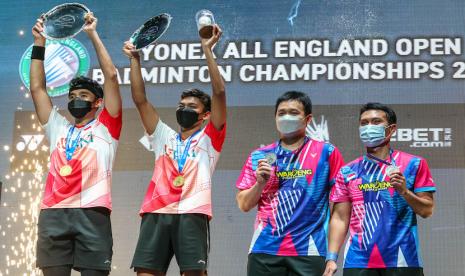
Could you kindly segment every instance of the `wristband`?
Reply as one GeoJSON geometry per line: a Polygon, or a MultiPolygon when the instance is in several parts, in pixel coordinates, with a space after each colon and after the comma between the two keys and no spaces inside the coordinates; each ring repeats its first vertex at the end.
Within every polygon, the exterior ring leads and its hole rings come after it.
{"type": "Polygon", "coordinates": [[[45,56],[45,47],[41,46],[33,46],[31,55],[31,59],[44,60],[45,56]]]}
{"type": "Polygon", "coordinates": [[[326,262],[331,260],[335,262],[337,262],[338,257],[338,253],[332,252],[328,252],[326,256],[326,260],[325,260],[326,262]]]}

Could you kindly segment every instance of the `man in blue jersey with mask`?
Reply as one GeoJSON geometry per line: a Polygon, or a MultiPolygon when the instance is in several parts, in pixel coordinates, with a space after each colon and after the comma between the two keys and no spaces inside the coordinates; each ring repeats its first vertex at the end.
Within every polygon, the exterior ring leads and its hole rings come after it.
{"type": "Polygon", "coordinates": [[[281,276],[292,275],[319,276],[323,274],[327,249],[327,227],[329,220],[329,192],[337,173],[343,164],[343,159],[338,149],[332,144],[311,139],[306,136],[306,127],[312,118],[312,105],[309,97],[302,92],[288,91],[278,98],[275,107],[275,117],[279,138],[276,142],[256,149],[249,156],[236,183],[238,189],[237,200],[239,208],[245,212],[258,207],[255,225],[255,230],[250,247],[247,272],[249,276],[281,276]]]}

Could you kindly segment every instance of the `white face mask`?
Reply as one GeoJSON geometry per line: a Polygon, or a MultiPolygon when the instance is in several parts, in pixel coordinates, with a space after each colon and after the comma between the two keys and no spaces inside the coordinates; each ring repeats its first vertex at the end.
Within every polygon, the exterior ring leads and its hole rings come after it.
{"type": "Polygon", "coordinates": [[[304,129],[306,126],[306,122],[298,116],[286,114],[286,115],[278,117],[277,122],[277,128],[280,133],[284,135],[287,135],[292,134],[299,131],[300,130],[304,129]]]}

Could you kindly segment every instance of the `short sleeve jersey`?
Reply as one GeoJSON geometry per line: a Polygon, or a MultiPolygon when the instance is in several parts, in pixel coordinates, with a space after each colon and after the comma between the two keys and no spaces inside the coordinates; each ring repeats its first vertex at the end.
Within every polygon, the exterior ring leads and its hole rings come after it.
{"type": "Polygon", "coordinates": [[[182,141],[178,138],[178,133],[164,123],[160,119],[153,134],[147,136],[152,150],[155,156],[155,161],[154,172],[140,210],[140,214],[147,213],[181,214],[188,213],[199,213],[212,217],[211,194],[212,177],[221,152],[225,137],[226,129],[226,124],[221,130],[217,130],[210,121],[206,126],[186,140],[182,141]],[[183,156],[185,154],[186,160],[181,172],[180,170],[177,156],[183,156]],[[183,184],[175,181],[180,175],[183,180],[183,184]]]}
{"type": "MultiPolygon", "coordinates": [[[[415,213],[405,200],[392,186],[386,171],[388,165],[363,156],[346,165],[340,170],[330,196],[331,202],[351,202],[352,206],[350,222],[350,237],[346,246],[344,268],[386,268],[409,267],[422,267],[417,227],[417,221],[415,213]]],[[[426,161],[422,158],[398,151],[393,151],[387,163],[393,164],[400,169],[406,180],[407,188],[414,193],[425,192],[435,192],[436,188],[426,161]]]]}
{"type": "Polygon", "coordinates": [[[258,165],[258,160],[266,157],[269,153],[276,154],[276,160],[273,164],[273,172],[264,189],[258,203],[258,210],[255,222],[255,230],[250,247],[250,253],[262,253],[283,256],[326,256],[327,248],[327,231],[329,219],[329,197],[330,187],[334,183],[336,175],[343,164],[343,159],[338,149],[331,144],[314,140],[308,139],[303,146],[295,151],[289,151],[279,146],[278,142],[254,150],[249,156],[236,183],[236,187],[240,190],[247,190],[254,186],[256,182],[255,172],[258,165]]]}
{"type": "Polygon", "coordinates": [[[43,126],[50,145],[50,167],[41,204],[41,209],[54,208],[76,208],[105,207],[111,210],[111,188],[112,170],[122,125],[122,112],[116,117],[112,117],[104,107],[96,119],[82,127],[76,127],[63,116],[59,114],[55,106],[51,112],[47,123],[43,126]],[[67,143],[72,143],[75,147],[69,160],[66,153],[67,143]]]}

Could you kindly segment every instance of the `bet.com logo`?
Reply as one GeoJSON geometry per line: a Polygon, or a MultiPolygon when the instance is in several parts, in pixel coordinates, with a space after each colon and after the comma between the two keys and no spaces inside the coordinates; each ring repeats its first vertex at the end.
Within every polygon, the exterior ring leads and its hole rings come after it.
{"type": "Polygon", "coordinates": [[[391,139],[391,141],[404,142],[410,142],[410,147],[421,148],[433,148],[452,147],[452,128],[399,128],[396,132],[391,139]]]}

